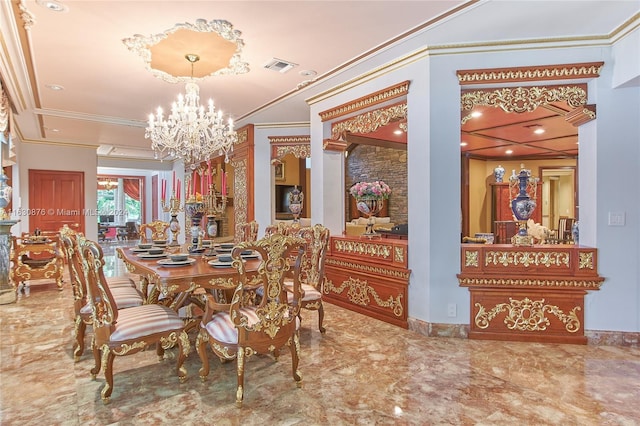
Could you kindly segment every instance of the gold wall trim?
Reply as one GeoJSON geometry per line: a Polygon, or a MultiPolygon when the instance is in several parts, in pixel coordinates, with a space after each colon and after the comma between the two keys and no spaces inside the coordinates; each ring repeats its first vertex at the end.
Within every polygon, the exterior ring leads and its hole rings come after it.
{"type": "Polygon", "coordinates": [[[484,266],[491,265],[497,266],[500,265],[507,267],[512,265],[514,266],[521,265],[525,267],[536,266],[542,266],[549,267],[553,266],[566,268],[570,268],[570,255],[566,252],[557,252],[543,251],[539,252],[527,251],[487,251],[485,255],[485,259],[484,266]]]}
{"type": "Polygon", "coordinates": [[[404,310],[402,304],[402,294],[398,294],[396,297],[391,296],[386,300],[382,300],[373,287],[369,286],[367,280],[361,280],[357,278],[350,277],[337,288],[330,279],[326,279],[323,287],[326,294],[331,292],[339,294],[343,293],[347,288],[347,297],[351,303],[361,306],[366,307],[371,305],[370,294],[375,302],[379,307],[388,308],[398,317],[402,317],[404,310]]]}
{"type": "Polygon", "coordinates": [[[592,252],[580,252],[579,255],[578,265],[578,269],[588,269],[593,270],[594,268],[594,253],[592,252]]]}
{"type": "Polygon", "coordinates": [[[410,275],[410,271],[405,271],[380,267],[376,267],[365,264],[327,258],[326,261],[326,265],[338,267],[381,275],[397,279],[409,280],[410,275]]]}
{"type": "Polygon", "coordinates": [[[296,136],[268,136],[271,146],[271,157],[272,163],[276,162],[286,155],[291,154],[298,158],[311,158],[311,148],[310,144],[311,140],[310,135],[300,135],[296,136]]]}
{"type": "Polygon", "coordinates": [[[331,139],[339,139],[345,132],[358,133],[371,133],[395,120],[405,119],[407,116],[407,102],[398,104],[383,108],[378,109],[360,114],[352,118],[332,124],[331,135],[331,139]]]}
{"type": "Polygon", "coordinates": [[[355,112],[392,99],[404,96],[408,93],[409,81],[405,81],[398,84],[381,90],[347,103],[340,105],[336,107],[319,113],[322,122],[326,121],[355,112]]]}
{"type": "Polygon", "coordinates": [[[545,304],[545,299],[534,301],[526,297],[520,301],[509,297],[510,303],[503,303],[495,305],[492,309],[488,310],[479,303],[475,303],[475,307],[479,309],[475,317],[475,324],[479,329],[484,329],[488,328],[491,322],[499,313],[506,312],[507,314],[503,321],[507,329],[514,331],[536,332],[545,331],[550,324],[547,314],[551,314],[557,317],[565,326],[566,331],[572,333],[578,332],[581,328],[581,324],[576,313],[582,309],[578,306],[574,307],[569,313],[564,313],[558,306],[545,304]]]}
{"type": "Polygon", "coordinates": [[[600,76],[600,72],[605,62],[591,62],[587,63],[564,64],[528,67],[497,68],[489,69],[461,70],[456,71],[460,85],[496,83],[505,83],[550,80],[577,79],[584,78],[596,78],[600,76]]]}
{"type": "Polygon", "coordinates": [[[563,287],[572,289],[599,290],[602,284],[602,280],[586,280],[578,279],[574,280],[566,279],[523,278],[483,278],[459,277],[458,281],[461,286],[468,287],[485,287],[489,286],[496,287],[509,287],[513,286],[526,287],[553,288],[561,288],[563,287]]]}
{"type": "Polygon", "coordinates": [[[477,251],[465,251],[465,266],[479,267],[479,252],[477,251]]]}
{"type": "MultiPolygon", "coordinates": [[[[532,112],[540,106],[559,101],[566,101],[568,105],[574,108],[583,107],[587,102],[587,96],[586,85],[571,85],[567,86],[554,86],[542,87],[536,86],[526,87],[504,88],[489,90],[466,91],[461,94],[461,111],[469,111],[479,105],[493,106],[502,108],[505,112],[512,113],[532,112]]],[[[462,125],[468,120],[468,116],[462,119],[462,125]]]]}
{"type": "Polygon", "coordinates": [[[231,160],[231,164],[234,169],[234,223],[236,224],[248,222],[247,218],[248,216],[248,204],[247,175],[247,159],[245,158],[239,160],[231,160]]]}
{"type": "Polygon", "coordinates": [[[389,259],[391,255],[391,245],[360,242],[361,241],[342,240],[336,239],[335,244],[333,248],[337,253],[341,253],[361,255],[378,258],[389,259]]]}

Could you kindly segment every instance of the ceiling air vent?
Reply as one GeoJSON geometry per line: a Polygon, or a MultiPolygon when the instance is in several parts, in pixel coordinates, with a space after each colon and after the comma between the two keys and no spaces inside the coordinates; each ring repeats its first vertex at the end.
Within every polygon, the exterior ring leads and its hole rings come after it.
{"type": "Polygon", "coordinates": [[[297,65],[297,64],[290,62],[274,58],[264,65],[264,68],[276,71],[281,73],[285,73],[297,65]]]}

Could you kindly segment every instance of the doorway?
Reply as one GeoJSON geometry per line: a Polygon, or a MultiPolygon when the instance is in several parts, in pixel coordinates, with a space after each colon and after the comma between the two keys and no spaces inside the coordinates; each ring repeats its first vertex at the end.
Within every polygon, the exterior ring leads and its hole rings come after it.
{"type": "Polygon", "coordinates": [[[577,178],[576,167],[563,167],[559,168],[547,167],[539,167],[539,175],[542,181],[542,225],[550,229],[557,229],[560,218],[577,218],[577,178]]]}

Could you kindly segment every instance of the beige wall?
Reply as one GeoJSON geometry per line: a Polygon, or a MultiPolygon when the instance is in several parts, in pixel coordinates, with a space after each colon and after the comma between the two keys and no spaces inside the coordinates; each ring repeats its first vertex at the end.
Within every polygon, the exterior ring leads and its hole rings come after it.
{"type": "MultiPolygon", "coordinates": [[[[560,160],[494,161],[474,160],[469,160],[469,233],[472,237],[476,233],[491,232],[491,194],[490,183],[494,182],[493,169],[501,164],[505,170],[504,180],[507,181],[513,170],[518,174],[523,164],[526,169],[530,169],[533,176],[538,177],[540,167],[551,167],[576,166],[576,160],[570,159],[560,160]]],[[[559,193],[558,202],[558,211],[560,215],[573,216],[573,208],[575,204],[572,192],[568,191],[559,193]],[[562,213],[570,210],[570,214],[562,213]]]]}

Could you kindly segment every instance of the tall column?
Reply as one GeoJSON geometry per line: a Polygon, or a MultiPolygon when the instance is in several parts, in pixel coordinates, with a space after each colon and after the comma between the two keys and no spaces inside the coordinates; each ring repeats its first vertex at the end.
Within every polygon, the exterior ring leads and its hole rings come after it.
{"type": "Polygon", "coordinates": [[[10,261],[11,235],[10,228],[18,222],[17,220],[0,220],[0,304],[5,304],[14,303],[17,297],[15,289],[12,284],[9,277],[10,273],[10,261]]]}

